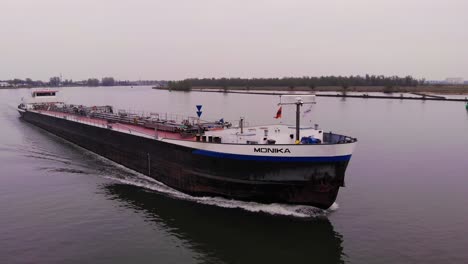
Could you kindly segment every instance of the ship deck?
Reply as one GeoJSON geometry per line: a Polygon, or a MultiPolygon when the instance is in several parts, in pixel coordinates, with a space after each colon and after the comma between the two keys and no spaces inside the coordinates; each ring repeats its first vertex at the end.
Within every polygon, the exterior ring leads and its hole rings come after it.
{"type": "Polygon", "coordinates": [[[195,141],[196,137],[184,137],[179,134],[181,133],[176,133],[164,131],[158,131],[157,134],[155,129],[148,128],[137,125],[109,122],[104,119],[95,118],[67,113],[47,110],[34,110],[34,112],[59,118],[65,118],[72,121],[94,126],[104,128],[109,128],[109,125],[112,126],[112,130],[124,133],[150,138],[156,138],[156,133],[159,139],[160,138],[175,139],[180,140],[195,141]]]}
{"type": "MultiPolygon", "coordinates": [[[[209,143],[240,144],[258,144],[262,145],[279,144],[293,145],[298,144],[294,136],[295,131],[295,127],[281,124],[276,125],[271,125],[251,127],[246,127],[243,132],[239,127],[224,129],[215,129],[206,131],[200,141],[209,143]],[[223,139],[217,142],[214,138],[223,139]]],[[[165,139],[180,140],[192,142],[197,141],[197,137],[193,136],[183,136],[177,132],[162,131],[144,127],[140,125],[127,123],[111,122],[105,119],[93,117],[84,116],[76,114],[47,110],[32,110],[32,112],[51,116],[102,128],[109,129],[119,132],[147,138],[163,140],[165,139]]],[[[351,143],[356,141],[356,139],[341,135],[330,133],[325,133],[320,129],[315,129],[311,127],[300,127],[301,137],[310,137],[319,140],[318,144],[322,144],[351,143]]]]}

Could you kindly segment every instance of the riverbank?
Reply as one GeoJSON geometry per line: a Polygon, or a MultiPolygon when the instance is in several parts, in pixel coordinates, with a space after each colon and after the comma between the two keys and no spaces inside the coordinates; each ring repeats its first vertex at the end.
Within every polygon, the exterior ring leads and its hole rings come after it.
{"type": "MultiPolygon", "coordinates": [[[[195,86],[191,88],[191,90],[198,91],[202,90],[217,91],[215,90],[224,91],[240,90],[243,91],[257,91],[280,92],[288,91],[305,92],[358,92],[369,93],[373,92],[392,93],[424,93],[433,94],[456,95],[468,95],[468,85],[423,85],[425,86],[407,87],[395,87],[373,86],[351,86],[345,89],[339,86],[320,86],[312,88],[303,86],[294,87],[278,86],[253,87],[231,86],[226,87],[216,86],[195,86]]],[[[56,87],[14,87],[11,86],[7,87],[0,87],[0,90],[7,89],[40,88],[58,88],[56,87]]],[[[167,87],[157,87],[156,89],[169,90],[167,87]]],[[[74,86],[67,87],[63,86],[59,88],[69,88],[74,86]]],[[[80,86],[83,87],[91,88],[91,86],[80,86]]],[[[108,87],[118,87],[116,86],[105,86],[108,87]]]]}
{"type": "Polygon", "coordinates": [[[378,99],[386,99],[409,100],[422,100],[441,101],[464,102],[468,102],[468,98],[447,98],[444,96],[439,96],[429,93],[399,93],[399,96],[395,93],[389,93],[382,95],[377,95],[380,93],[364,93],[360,94],[357,92],[346,92],[332,93],[330,92],[326,93],[307,91],[298,91],[260,90],[232,90],[210,89],[192,89],[191,92],[211,93],[236,94],[264,95],[286,95],[290,94],[299,95],[308,95],[313,94],[318,97],[327,97],[350,98],[378,99]],[[407,96],[409,95],[417,95],[415,96],[407,96]]]}
{"type": "Polygon", "coordinates": [[[0,90],[15,89],[26,89],[41,88],[48,89],[67,88],[72,88],[79,87],[88,88],[107,87],[131,87],[131,88],[135,87],[146,86],[151,86],[149,85],[118,85],[106,86],[101,85],[97,86],[58,86],[60,87],[54,86],[4,86],[0,87],[0,90]]]}
{"type": "MultiPolygon", "coordinates": [[[[292,91],[323,92],[360,92],[367,93],[372,92],[395,93],[420,93],[443,94],[464,95],[468,95],[468,85],[424,85],[426,86],[408,87],[395,87],[373,86],[351,86],[345,89],[339,86],[320,86],[312,88],[303,86],[293,87],[231,87],[209,86],[196,86],[192,87],[192,90],[219,90],[223,91],[236,90],[242,90],[249,91],[247,90],[264,91],[292,91]]],[[[160,89],[168,89],[166,88],[157,88],[160,89]]]]}

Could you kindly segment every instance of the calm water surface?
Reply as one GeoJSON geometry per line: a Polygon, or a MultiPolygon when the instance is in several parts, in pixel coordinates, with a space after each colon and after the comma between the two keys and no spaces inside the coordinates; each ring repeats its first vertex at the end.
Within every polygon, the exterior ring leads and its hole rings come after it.
{"type": "MultiPolygon", "coordinates": [[[[347,171],[346,188],[341,189],[337,202],[331,210],[324,211],[305,206],[266,205],[213,198],[195,198],[173,191],[151,180],[84,150],[19,119],[15,108],[22,97],[28,96],[28,89],[0,90],[0,263],[7,263],[255,263],[468,263],[468,205],[468,113],[462,103],[358,99],[319,98],[310,115],[304,117],[304,124],[319,124],[323,128],[357,137],[360,141],[347,171]]],[[[244,115],[250,124],[273,123],[279,97],[252,95],[172,92],[152,90],[148,87],[116,87],[112,88],[65,88],[60,95],[69,103],[92,105],[110,104],[117,108],[153,112],[168,112],[195,115],[195,104],[203,104],[203,118],[237,120],[244,115]]],[[[283,123],[293,122],[294,111],[285,107],[283,123]]]]}

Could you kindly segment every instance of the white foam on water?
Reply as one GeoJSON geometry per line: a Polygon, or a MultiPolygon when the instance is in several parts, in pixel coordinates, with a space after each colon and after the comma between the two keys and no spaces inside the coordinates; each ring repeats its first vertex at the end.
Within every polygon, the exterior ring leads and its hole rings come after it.
{"type": "Polygon", "coordinates": [[[335,211],[339,209],[339,207],[338,203],[334,202],[329,209],[326,210],[331,211],[335,211]]]}
{"type": "Polygon", "coordinates": [[[310,206],[302,205],[295,205],[275,203],[271,204],[266,204],[254,202],[241,201],[219,197],[197,197],[186,194],[171,188],[156,180],[127,168],[117,163],[116,166],[130,173],[132,175],[120,175],[104,176],[107,178],[125,184],[136,186],[167,195],[173,198],[185,200],[207,205],[216,206],[224,208],[239,209],[256,213],[264,213],[274,215],[288,216],[302,218],[313,218],[327,215],[329,213],[338,209],[338,204],[334,203],[329,209],[325,210],[310,206]]]}

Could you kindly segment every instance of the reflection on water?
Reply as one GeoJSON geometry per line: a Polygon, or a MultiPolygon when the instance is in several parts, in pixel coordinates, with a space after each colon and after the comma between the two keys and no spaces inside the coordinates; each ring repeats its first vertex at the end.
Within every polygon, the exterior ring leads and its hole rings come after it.
{"type": "Polygon", "coordinates": [[[147,219],[176,237],[186,242],[188,247],[202,255],[199,261],[203,263],[288,263],[344,263],[344,257],[342,245],[343,239],[341,235],[335,231],[327,218],[323,217],[308,220],[286,217],[274,217],[270,215],[249,213],[242,210],[227,209],[199,204],[188,201],[173,199],[139,187],[122,184],[111,184],[103,187],[110,198],[123,202],[125,206],[143,212],[147,219]]]}

